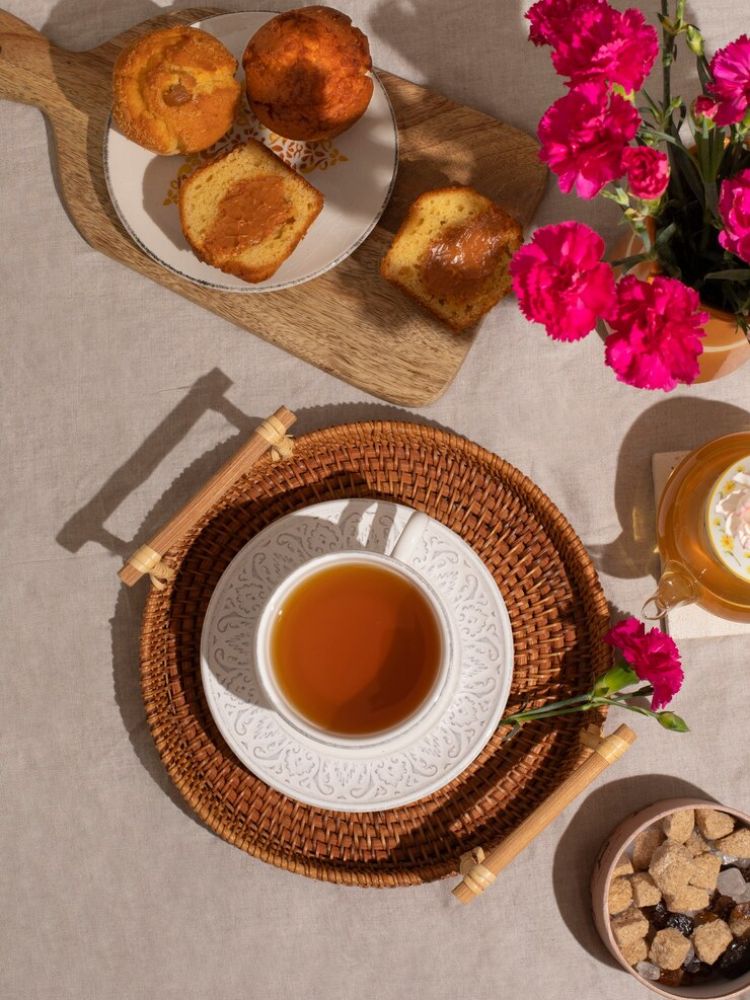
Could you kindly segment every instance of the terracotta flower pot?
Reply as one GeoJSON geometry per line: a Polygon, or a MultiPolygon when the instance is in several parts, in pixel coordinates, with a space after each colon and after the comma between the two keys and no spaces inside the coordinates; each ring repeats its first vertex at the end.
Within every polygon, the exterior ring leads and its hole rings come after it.
{"type": "Polygon", "coordinates": [[[708,800],[683,798],[660,801],[629,816],[613,831],[603,845],[596,860],[591,882],[591,892],[593,915],[597,929],[605,944],[620,965],[644,986],[663,997],[698,998],[705,1000],[716,1000],[737,997],[750,987],[750,972],[734,980],[721,979],[691,986],[672,987],[645,979],[624,959],[612,932],[608,910],[608,895],[613,872],[617,862],[638,833],[655,824],[671,813],[681,809],[698,808],[710,808],[727,813],[750,827],[750,816],[708,800]]]}
{"type": "MultiPolygon", "coordinates": [[[[702,304],[702,308],[709,313],[710,318],[705,327],[706,334],[703,340],[703,352],[699,359],[700,373],[695,382],[702,383],[725,377],[750,360],[750,343],[732,314],[702,304]]],[[[644,245],[639,236],[632,232],[618,244],[613,254],[613,259],[620,259],[640,253],[644,245]]],[[[643,280],[647,280],[660,272],[656,262],[650,261],[636,265],[628,272],[643,280]]]]}

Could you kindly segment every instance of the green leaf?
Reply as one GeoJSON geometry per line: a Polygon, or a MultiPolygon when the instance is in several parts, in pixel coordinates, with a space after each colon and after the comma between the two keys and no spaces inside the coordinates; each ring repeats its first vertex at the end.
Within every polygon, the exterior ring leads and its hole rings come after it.
{"type": "Polygon", "coordinates": [[[663,711],[656,713],[656,717],[661,726],[673,732],[688,732],[689,728],[684,720],[673,712],[663,711]]]}
{"type": "Polygon", "coordinates": [[[644,252],[626,257],[617,259],[609,262],[613,268],[622,268],[625,273],[638,264],[648,260],[654,259],[653,255],[644,252]]]}
{"type": "Polygon", "coordinates": [[[629,196],[625,190],[618,186],[614,186],[613,189],[604,188],[601,193],[602,197],[609,199],[624,208],[629,207],[629,196]]]}
{"type": "Polygon", "coordinates": [[[706,280],[737,281],[743,283],[750,282],[750,268],[743,268],[739,269],[730,269],[719,271],[711,272],[705,275],[706,280]]]}
{"type": "Polygon", "coordinates": [[[633,684],[637,683],[639,679],[636,673],[630,668],[621,663],[612,668],[606,673],[596,680],[593,690],[594,697],[605,697],[633,684]]]}
{"type": "Polygon", "coordinates": [[[676,231],[676,223],[671,223],[660,230],[655,240],[654,246],[659,249],[669,242],[676,231]]]}

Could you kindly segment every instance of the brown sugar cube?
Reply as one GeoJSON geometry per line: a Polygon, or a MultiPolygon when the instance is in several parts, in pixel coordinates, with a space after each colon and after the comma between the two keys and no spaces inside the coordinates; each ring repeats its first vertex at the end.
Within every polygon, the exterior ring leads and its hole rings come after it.
{"type": "Polygon", "coordinates": [[[637,908],[631,908],[611,918],[611,927],[616,940],[621,949],[645,937],[649,929],[649,922],[637,908]]]}
{"type": "Polygon", "coordinates": [[[654,826],[647,829],[638,834],[633,841],[632,860],[633,867],[636,871],[648,869],[650,863],[654,852],[664,839],[663,833],[658,826],[654,826]]]}
{"type": "Polygon", "coordinates": [[[734,820],[729,814],[708,808],[696,809],[696,823],[701,834],[706,838],[710,840],[714,840],[728,835],[734,830],[734,820]]]}
{"type": "Polygon", "coordinates": [[[632,892],[632,899],[637,907],[655,906],[661,901],[661,892],[648,873],[643,872],[634,874],[630,881],[632,892]]]}
{"type": "Polygon", "coordinates": [[[750,858],[750,830],[742,828],[716,842],[716,848],[726,855],[744,859],[750,858]]]}
{"type": "Polygon", "coordinates": [[[705,889],[687,885],[678,889],[673,893],[665,893],[665,901],[668,911],[676,913],[691,913],[704,909],[709,905],[710,899],[709,892],[705,889]]]}
{"type": "Polygon", "coordinates": [[[635,966],[638,962],[643,961],[648,957],[648,946],[644,938],[640,938],[620,948],[621,954],[624,960],[631,966],[635,966]]]}
{"type": "Polygon", "coordinates": [[[626,878],[622,877],[611,880],[608,896],[608,909],[610,914],[616,914],[621,912],[629,907],[633,899],[633,895],[630,883],[626,878]]]}
{"type": "Polygon", "coordinates": [[[705,853],[697,856],[693,860],[693,872],[690,878],[690,885],[707,890],[711,893],[716,889],[718,876],[721,866],[721,859],[712,853],[705,853]]]}
{"type": "Polygon", "coordinates": [[[692,939],[697,956],[703,962],[712,965],[726,949],[732,940],[732,934],[728,925],[721,919],[701,925],[694,931],[692,939]]]}
{"type": "Polygon", "coordinates": [[[666,841],[654,851],[649,867],[649,873],[664,895],[670,894],[674,895],[681,889],[688,885],[692,872],[692,857],[689,851],[682,845],[666,841]]]}
{"type": "Polygon", "coordinates": [[[696,827],[694,829],[685,843],[685,847],[689,850],[692,855],[695,856],[702,854],[710,850],[709,845],[696,827]]]}
{"type": "Polygon", "coordinates": [[[750,930],[750,902],[737,904],[731,911],[729,917],[729,926],[732,933],[735,937],[741,938],[747,935],[750,930]]]}
{"type": "Polygon", "coordinates": [[[685,809],[673,813],[664,818],[662,822],[662,827],[667,839],[684,844],[692,832],[694,827],[694,809],[685,809]]]}
{"type": "Polygon", "coordinates": [[[681,967],[690,949],[690,940],[673,928],[667,928],[656,932],[649,953],[650,960],[664,970],[675,970],[681,967]]]}
{"type": "Polygon", "coordinates": [[[617,862],[613,871],[612,878],[615,879],[627,875],[632,874],[634,870],[631,862],[627,855],[622,855],[617,862]]]}

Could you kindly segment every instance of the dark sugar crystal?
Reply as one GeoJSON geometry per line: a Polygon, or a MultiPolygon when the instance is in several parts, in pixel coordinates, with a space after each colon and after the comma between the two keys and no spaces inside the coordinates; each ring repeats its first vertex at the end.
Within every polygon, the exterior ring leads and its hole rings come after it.
{"type": "Polygon", "coordinates": [[[664,929],[667,925],[668,919],[671,915],[662,901],[654,906],[646,907],[642,907],[642,913],[648,920],[653,929],[657,931],[664,929]]]}
{"type": "Polygon", "coordinates": [[[694,928],[694,923],[690,916],[682,913],[669,913],[666,922],[666,926],[677,930],[686,937],[690,937],[694,928]]]}
{"type": "Polygon", "coordinates": [[[704,982],[715,977],[715,967],[700,961],[698,969],[691,974],[689,978],[691,984],[694,984],[704,982]]]}
{"type": "Polygon", "coordinates": [[[736,904],[734,899],[729,896],[717,895],[710,905],[710,910],[715,913],[722,920],[728,921],[730,912],[736,904]]]}
{"type": "Polygon", "coordinates": [[[676,970],[662,970],[658,980],[660,984],[666,985],[674,987],[681,985],[685,976],[684,969],[680,968],[676,970]]]}
{"type": "Polygon", "coordinates": [[[736,978],[750,971],[750,940],[734,939],[729,945],[716,964],[717,968],[728,978],[736,978]]]}

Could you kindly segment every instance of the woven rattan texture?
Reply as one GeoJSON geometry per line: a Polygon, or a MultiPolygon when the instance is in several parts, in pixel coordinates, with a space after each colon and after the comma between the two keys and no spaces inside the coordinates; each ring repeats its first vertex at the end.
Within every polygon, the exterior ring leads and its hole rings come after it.
{"type": "Polygon", "coordinates": [[[420,883],[456,873],[460,854],[478,844],[493,846],[512,830],[569,774],[582,757],[579,716],[527,726],[508,742],[499,730],[473,765],[440,792],[406,807],[369,814],[346,814],[304,806],[271,789],[241,766],[224,744],[207,709],[200,678],[199,651],[201,629],[209,598],[227,564],[249,539],[279,516],[318,501],[356,496],[392,500],[423,510],[460,534],[483,557],[505,597],[513,627],[516,666],[508,710],[582,693],[611,659],[601,639],[608,624],[608,609],[595,572],[577,535],[549,499],[515,468],[469,441],[437,429],[407,423],[375,422],[335,427],[299,438],[292,458],[273,464],[267,457],[246,474],[167,558],[179,572],[163,592],[152,591],[145,608],[141,645],[142,688],[148,717],[157,748],[171,777],[190,806],[217,834],[256,857],[307,876],[347,884],[385,887],[420,883]]]}

